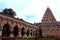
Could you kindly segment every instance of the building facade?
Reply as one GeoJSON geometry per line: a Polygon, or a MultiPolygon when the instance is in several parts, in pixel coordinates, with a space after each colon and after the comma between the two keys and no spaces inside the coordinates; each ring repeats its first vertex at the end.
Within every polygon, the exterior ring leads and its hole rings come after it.
{"type": "Polygon", "coordinates": [[[46,8],[48,9],[46,10],[44,15],[41,21],[41,23],[37,23],[33,24],[27,22],[21,19],[11,17],[2,13],[1,11],[0,14],[0,37],[20,37],[25,38],[38,37],[42,37],[40,36],[47,37],[53,37],[60,38],[60,22],[58,20],[57,22],[50,9],[51,8],[46,8]]]}
{"type": "Polygon", "coordinates": [[[47,8],[43,17],[41,21],[41,23],[35,23],[35,25],[39,26],[40,29],[41,27],[42,32],[42,36],[45,37],[53,37],[60,38],[60,22],[58,20],[57,22],[51,10],[49,9],[51,8],[47,8]]]}
{"type": "Polygon", "coordinates": [[[36,26],[30,23],[24,21],[24,20],[16,18],[10,17],[2,13],[0,13],[0,37],[23,37],[24,38],[29,37],[27,38],[31,37],[35,37],[39,36],[38,31],[39,27],[36,26]]]}

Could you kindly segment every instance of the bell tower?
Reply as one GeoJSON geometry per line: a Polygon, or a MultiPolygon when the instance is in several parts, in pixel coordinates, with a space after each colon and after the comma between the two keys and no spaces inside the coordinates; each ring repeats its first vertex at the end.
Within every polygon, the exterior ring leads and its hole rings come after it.
{"type": "Polygon", "coordinates": [[[49,7],[46,9],[46,10],[44,15],[41,21],[42,22],[55,22],[56,20],[53,14],[52,13],[52,12],[49,7]]]}

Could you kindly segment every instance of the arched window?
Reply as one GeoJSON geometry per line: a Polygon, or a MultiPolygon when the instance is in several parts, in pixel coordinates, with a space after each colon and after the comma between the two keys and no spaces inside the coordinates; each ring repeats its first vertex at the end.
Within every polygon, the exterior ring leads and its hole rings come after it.
{"type": "Polygon", "coordinates": [[[13,34],[16,38],[18,34],[18,29],[17,24],[13,29],[13,34]]]}
{"type": "Polygon", "coordinates": [[[21,35],[24,36],[25,32],[25,30],[23,26],[21,30],[21,35]]]}
{"type": "Polygon", "coordinates": [[[27,34],[28,37],[29,35],[29,30],[28,28],[26,35],[27,34]]]}
{"type": "Polygon", "coordinates": [[[11,26],[7,23],[3,26],[2,35],[3,36],[10,36],[10,34],[11,32],[9,28],[11,26]]]}

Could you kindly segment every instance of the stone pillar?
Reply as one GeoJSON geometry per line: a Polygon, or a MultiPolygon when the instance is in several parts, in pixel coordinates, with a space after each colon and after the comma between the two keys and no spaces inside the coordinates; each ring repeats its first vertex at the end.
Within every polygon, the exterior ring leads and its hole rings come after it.
{"type": "Polygon", "coordinates": [[[29,37],[31,37],[31,28],[29,31],[29,37]]]}
{"type": "Polygon", "coordinates": [[[27,29],[25,29],[25,33],[24,38],[28,36],[27,35],[26,32],[27,34],[27,29]]]}
{"type": "Polygon", "coordinates": [[[10,30],[11,32],[10,37],[14,37],[13,32],[13,28],[11,26],[10,30]]]}
{"type": "Polygon", "coordinates": [[[33,29],[32,31],[32,38],[33,36],[33,29]]]}
{"type": "Polygon", "coordinates": [[[4,27],[0,26],[0,38],[2,36],[2,32],[3,28],[4,27]]]}
{"type": "Polygon", "coordinates": [[[33,29],[31,32],[31,37],[33,37],[33,29]]]}
{"type": "Polygon", "coordinates": [[[0,40],[1,40],[2,34],[3,27],[1,25],[0,27],[0,40]]]}
{"type": "Polygon", "coordinates": [[[19,29],[19,33],[18,31],[19,37],[23,37],[21,35],[21,29],[19,29]]]}
{"type": "Polygon", "coordinates": [[[30,32],[31,33],[29,28],[29,37],[31,36],[30,32]]]}

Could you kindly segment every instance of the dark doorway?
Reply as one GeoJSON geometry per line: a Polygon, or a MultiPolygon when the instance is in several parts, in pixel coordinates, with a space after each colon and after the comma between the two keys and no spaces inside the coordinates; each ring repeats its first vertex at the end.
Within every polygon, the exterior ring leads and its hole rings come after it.
{"type": "Polygon", "coordinates": [[[32,33],[32,29],[30,32],[31,36],[33,36],[32,33]]]}
{"type": "Polygon", "coordinates": [[[39,36],[42,37],[42,29],[40,27],[39,32],[39,36]]]}
{"type": "Polygon", "coordinates": [[[9,27],[11,26],[7,23],[3,26],[2,35],[3,36],[10,36],[10,32],[11,34],[9,27]]]}
{"type": "Polygon", "coordinates": [[[25,32],[24,26],[21,30],[21,35],[24,36],[25,32]]]}
{"type": "Polygon", "coordinates": [[[27,34],[28,37],[29,35],[29,30],[28,28],[26,35],[27,34]]]}
{"type": "Polygon", "coordinates": [[[14,37],[17,37],[18,33],[18,29],[17,24],[13,29],[13,33],[14,37]]]}

